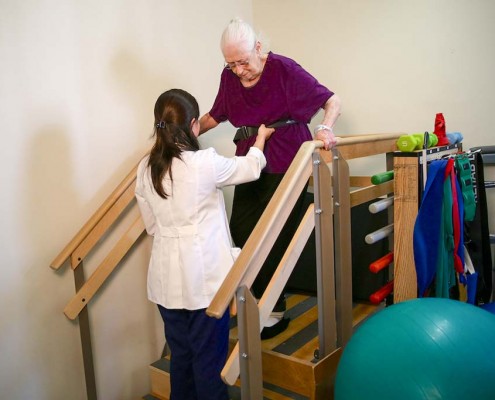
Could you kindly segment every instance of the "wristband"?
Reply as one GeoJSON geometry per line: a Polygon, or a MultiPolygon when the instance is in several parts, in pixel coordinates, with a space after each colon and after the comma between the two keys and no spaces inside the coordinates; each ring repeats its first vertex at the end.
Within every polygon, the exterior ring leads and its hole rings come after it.
{"type": "Polygon", "coordinates": [[[314,129],[314,134],[321,130],[329,130],[333,135],[333,131],[332,127],[326,125],[320,124],[321,125],[317,125],[314,129]]]}

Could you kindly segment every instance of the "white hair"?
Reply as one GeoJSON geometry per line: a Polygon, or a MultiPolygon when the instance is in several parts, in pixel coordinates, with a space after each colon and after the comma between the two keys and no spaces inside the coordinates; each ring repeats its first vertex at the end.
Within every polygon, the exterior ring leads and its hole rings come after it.
{"type": "Polygon", "coordinates": [[[242,20],[243,19],[237,18],[232,19],[223,32],[220,43],[221,50],[223,51],[227,44],[235,44],[245,46],[246,50],[250,50],[254,48],[258,40],[259,40],[253,29],[250,24],[247,23],[242,20]]]}

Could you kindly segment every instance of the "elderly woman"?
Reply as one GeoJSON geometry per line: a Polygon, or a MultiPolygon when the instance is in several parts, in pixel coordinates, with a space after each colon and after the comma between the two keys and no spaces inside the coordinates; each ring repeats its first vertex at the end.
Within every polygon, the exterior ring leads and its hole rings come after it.
{"type": "MultiPolygon", "coordinates": [[[[235,244],[240,247],[244,245],[303,142],[314,139],[307,125],[321,107],[324,111],[323,120],[315,129],[315,138],[323,141],[327,150],[336,142],[332,129],[340,113],[340,98],[321,84],[292,59],[271,52],[263,53],[261,44],[251,26],[242,20],[234,19],[225,29],[221,38],[221,49],[226,63],[221,75],[220,87],[213,106],[209,112],[201,117],[201,134],[227,120],[239,129],[234,139],[237,156],[245,155],[254,141],[258,126],[265,124],[276,128],[264,150],[267,161],[267,165],[258,181],[237,186],[235,190],[230,227],[235,244]]],[[[253,285],[252,289],[256,297],[261,297],[298,225],[304,196],[304,190],[281,234],[253,285]]],[[[273,310],[278,312],[262,331],[262,338],[272,337],[285,329],[289,319],[282,318],[285,305],[283,295],[273,310]]]]}

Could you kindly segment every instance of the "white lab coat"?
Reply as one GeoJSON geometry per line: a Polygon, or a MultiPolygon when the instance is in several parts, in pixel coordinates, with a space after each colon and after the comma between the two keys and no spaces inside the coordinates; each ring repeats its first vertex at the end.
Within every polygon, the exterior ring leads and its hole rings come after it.
{"type": "Polygon", "coordinates": [[[154,236],[151,258],[148,271],[148,296],[149,300],[166,308],[195,310],[208,307],[211,301],[234,262],[230,234],[221,187],[257,180],[267,161],[261,151],[253,146],[245,157],[226,158],[217,154],[213,148],[196,151],[186,151],[182,153],[183,160],[174,159],[172,165],[173,188],[167,173],[164,183],[165,192],[170,195],[166,200],[158,196],[152,185],[150,170],[147,166],[148,157],[143,158],[138,167],[136,189],[136,197],[148,234],[154,236]]]}

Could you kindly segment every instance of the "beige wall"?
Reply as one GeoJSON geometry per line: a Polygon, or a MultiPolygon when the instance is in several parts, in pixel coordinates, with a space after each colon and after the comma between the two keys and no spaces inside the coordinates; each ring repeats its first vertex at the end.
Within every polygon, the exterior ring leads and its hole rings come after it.
{"type": "Polygon", "coordinates": [[[322,82],[340,94],[344,103],[343,113],[336,130],[340,134],[402,131],[407,132],[420,132],[433,129],[435,113],[443,111],[446,121],[447,131],[463,131],[467,147],[493,143],[491,116],[494,104],[493,95],[495,84],[492,73],[495,69],[495,26],[492,22],[495,15],[495,3],[487,0],[420,0],[416,1],[398,0],[313,0],[310,8],[304,0],[286,0],[282,8],[277,0],[253,0],[255,25],[269,38],[273,50],[296,59],[322,82]]]}
{"type": "MultiPolygon", "coordinates": [[[[464,136],[464,148],[495,144],[495,136],[493,132],[493,118],[495,107],[495,23],[495,2],[488,0],[314,0],[310,2],[302,0],[287,0],[283,2],[275,0],[253,0],[255,27],[268,39],[272,50],[295,59],[322,82],[341,96],[343,103],[343,113],[336,126],[335,133],[340,135],[391,132],[415,133],[433,130],[435,113],[443,112],[448,132],[460,131],[464,136]]],[[[358,159],[351,164],[351,173],[359,174],[380,172],[385,167],[383,163],[370,164],[358,159]]],[[[491,231],[495,232],[495,189],[488,192],[491,231]]],[[[488,179],[495,177],[495,166],[488,171],[488,179]]],[[[313,121],[319,123],[317,116],[313,121]]]]}
{"type": "MultiPolygon", "coordinates": [[[[217,45],[222,28],[236,14],[254,22],[270,40],[272,50],[294,58],[343,98],[344,111],[336,130],[340,134],[396,131],[413,132],[431,129],[435,112],[444,112],[448,130],[464,132],[467,147],[494,143],[491,128],[495,66],[493,21],[495,4],[489,0],[349,1],[200,0],[92,1],[27,1],[0,0],[0,118],[2,129],[0,152],[2,193],[1,204],[0,354],[0,386],[3,399],[85,399],[85,394],[78,328],[61,313],[74,292],[70,267],[54,273],[47,265],[150,146],[153,101],[165,88],[181,87],[195,94],[204,113],[215,98],[222,58],[217,45]]],[[[158,358],[163,343],[161,322],[153,305],[146,301],[145,285],[149,240],[132,252],[90,305],[99,399],[135,399],[149,391],[147,365],[158,358]]],[[[232,154],[230,126],[222,126],[201,139],[204,146],[215,145],[223,154],[232,154]]],[[[88,274],[102,259],[99,251],[86,264],[88,274]]]]}
{"type": "MultiPolygon", "coordinates": [[[[204,113],[213,102],[223,61],[218,44],[221,31],[233,15],[240,15],[251,21],[252,3],[246,0],[220,0],[213,2],[183,0],[33,1],[0,0],[0,118],[2,130],[0,152],[2,193],[1,203],[0,352],[0,398],[48,400],[86,398],[78,326],[61,313],[74,292],[73,274],[68,265],[56,273],[49,268],[49,263],[137,162],[151,144],[154,101],[161,92],[172,87],[185,88],[196,96],[204,113]]],[[[148,241],[131,253],[90,305],[90,312],[99,399],[135,399],[149,392],[148,365],[159,358],[164,341],[161,321],[156,308],[146,299],[146,272],[149,247],[148,241]]],[[[206,138],[210,142],[219,141],[220,152],[231,153],[230,139],[222,138],[232,131],[226,125],[206,138]]],[[[101,260],[104,254],[97,252],[85,266],[88,275],[101,260]]]]}

